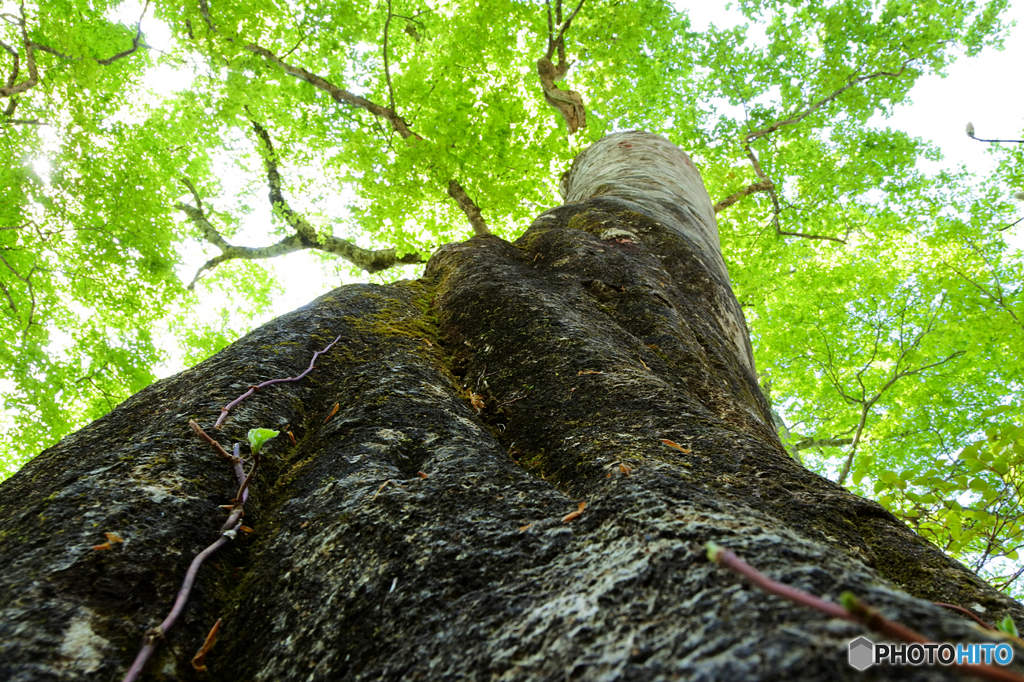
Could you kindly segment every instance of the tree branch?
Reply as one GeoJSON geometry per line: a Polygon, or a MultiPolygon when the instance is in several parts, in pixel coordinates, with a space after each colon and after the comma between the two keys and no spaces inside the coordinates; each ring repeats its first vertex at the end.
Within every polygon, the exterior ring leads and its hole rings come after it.
{"type": "MultiPolygon", "coordinates": [[[[26,324],[21,333],[23,341],[34,320],[33,319],[36,305],[36,301],[34,287],[32,282],[32,278],[36,272],[42,270],[39,266],[33,265],[26,276],[22,276],[6,259],[0,256],[0,261],[11,271],[14,276],[24,284],[29,295],[29,306],[26,324]]],[[[13,308],[14,303],[12,298],[11,303],[13,308]]],[[[5,286],[5,293],[8,291],[5,286]]]]}
{"type": "Polygon", "coordinates": [[[395,112],[395,99],[389,70],[388,51],[388,32],[390,23],[393,16],[392,11],[392,0],[387,0],[387,16],[384,24],[383,31],[382,49],[383,57],[383,65],[389,101],[389,109],[395,112]]]}
{"type": "MultiPolygon", "coordinates": [[[[815,240],[826,240],[846,244],[845,240],[835,237],[786,231],[782,230],[779,217],[782,211],[781,205],[774,182],[769,178],[762,168],[757,157],[749,145],[745,143],[744,147],[755,171],[761,181],[750,186],[760,185],[765,187],[764,191],[768,193],[773,205],[772,222],[777,235],[783,236],[792,236],[815,240]]],[[[746,194],[753,193],[753,189],[746,194]]]]}
{"type": "MultiPolygon", "coordinates": [[[[564,36],[570,27],[573,20],[582,8],[585,0],[581,0],[562,25],[557,36],[551,37],[552,26],[551,23],[550,0],[547,1],[549,30],[549,46],[546,55],[549,60],[552,57],[556,47],[564,50],[564,36]]],[[[557,20],[561,23],[561,0],[557,0],[557,20]]],[[[564,57],[564,52],[560,54],[560,62],[564,57]]]]}
{"type": "Polygon", "coordinates": [[[731,195],[714,206],[716,214],[749,195],[758,192],[766,192],[770,195],[773,206],[772,220],[776,233],[781,236],[791,236],[809,239],[832,241],[845,244],[845,240],[835,237],[785,231],[781,229],[779,218],[782,210],[774,182],[765,173],[751,147],[751,142],[776,131],[785,126],[796,125],[827,104],[835,100],[848,90],[864,82],[884,76],[891,77],[900,77],[909,65],[910,59],[897,72],[879,71],[861,76],[849,78],[847,84],[786,119],[777,121],[764,128],[749,132],[742,137],[740,142],[760,180],[731,195]]]}
{"type": "MultiPolygon", "coordinates": [[[[30,75],[20,83],[16,83],[19,69],[19,60],[17,50],[3,43],[5,50],[14,55],[15,63],[11,74],[8,79],[8,84],[0,89],[0,97],[9,97],[26,91],[38,84],[38,74],[34,52],[34,44],[28,38],[24,17],[16,17],[16,22],[21,30],[23,43],[26,53],[26,66],[30,75]]],[[[8,108],[13,112],[12,106],[8,108]]]]}
{"type": "Polygon", "coordinates": [[[1008,313],[1017,325],[1024,329],[1024,325],[1004,299],[1002,288],[994,269],[984,256],[974,249],[986,264],[991,272],[996,282],[997,289],[997,293],[993,293],[969,277],[956,267],[949,262],[944,260],[942,262],[960,277],[977,289],[986,297],[996,302],[998,306],[1008,313]]]}
{"type": "Polygon", "coordinates": [[[0,289],[4,294],[12,311],[16,315],[18,312],[18,308],[9,290],[3,282],[4,281],[0,280],[0,289]]]}
{"type": "MultiPolygon", "coordinates": [[[[378,272],[399,264],[415,264],[425,262],[419,253],[411,253],[400,256],[395,248],[375,250],[362,248],[347,240],[330,235],[322,237],[322,242],[314,240],[310,241],[297,234],[292,234],[270,246],[260,247],[235,246],[225,242],[221,250],[221,254],[209,260],[200,267],[188,288],[192,289],[205,272],[212,270],[221,263],[233,259],[258,260],[272,258],[307,249],[315,249],[336,255],[370,273],[378,272]]],[[[203,214],[194,207],[180,202],[177,207],[184,212],[206,233],[216,231],[203,214]]]]}
{"type": "MultiPolygon", "coordinates": [[[[26,125],[47,126],[52,125],[46,122],[35,119],[10,119],[6,120],[0,121],[0,125],[26,125]]],[[[16,103],[16,100],[12,99],[11,102],[12,105],[16,103]]]]}
{"type": "Polygon", "coordinates": [[[325,92],[338,102],[365,110],[377,117],[388,121],[392,128],[396,132],[404,139],[412,138],[423,139],[410,130],[406,121],[393,110],[379,105],[335,85],[324,78],[302,68],[289,64],[272,52],[254,43],[250,43],[245,46],[247,50],[265,58],[279,67],[289,75],[304,81],[325,92]]]}
{"type": "Polygon", "coordinates": [[[262,154],[267,172],[270,200],[273,210],[279,213],[295,232],[272,245],[264,247],[235,246],[228,243],[206,216],[199,193],[187,178],[182,179],[194,197],[197,207],[179,202],[176,207],[186,213],[207,240],[222,252],[202,265],[187,288],[191,291],[202,276],[224,262],[232,259],[255,260],[272,258],[307,249],[316,249],[339,256],[370,273],[381,271],[398,264],[412,264],[424,262],[422,256],[416,252],[399,256],[395,248],[378,250],[364,249],[347,240],[330,235],[319,235],[302,215],[290,207],[281,190],[281,180],[276,161],[277,155],[267,131],[256,122],[251,122],[263,146],[262,154]]]}
{"type": "MultiPolygon", "coordinates": [[[[276,65],[290,75],[304,81],[325,92],[338,102],[367,111],[376,117],[386,120],[394,131],[404,139],[412,138],[417,141],[426,141],[423,137],[410,130],[408,124],[394,109],[381,106],[335,85],[322,77],[299,67],[289,64],[269,50],[252,43],[245,46],[247,50],[263,57],[276,65]]],[[[458,186],[466,202],[455,199],[472,225],[475,234],[490,234],[479,208],[468,196],[454,177],[449,182],[449,195],[455,197],[451,194],[452,183],[458,186]]]]}
{"type": "Polygon", "coordinates": [[[479,208],[468,195],[460,183],[453,179],[449,181],[448,192],[449,196],[453,198],[469,219],[476,236],[483,236],[492,235],[487,227],[479,208]]]}
{"type": "Polygon", "coordinates": [[[769,179],[763,179],[749,185],[745,188],[734,193],[725,199],[719,202],[713,207],[716,214],[721,211],[753,193],[760,192],[766,192],[774,189],[774,183],[769,179]]]}
{"type": "Polygon", "coordinates": [[[852,466],[861,437],[871,408],[876,400],[882,395],[880,391],[873,400],[862,404],[861,414],[856,431],[851,443],[851,447],[837,481],[838,485],[843,486],[852,466]]]}
{"type": "Polygon", "coordinates": [[[142,37],[141,22],[144,17],[149,5],[149,0],[146,0],[143,9],[136,26],[136,34],[132,42],[132,47],[105,59],[95,60],[102,65],[108,65],[120,59],[128,56],[137,51],[140,46],[149,47],[144,43],[140,43],[142,37]]]}
{"type": "MultiPolygon", "coordinates": [[[[35,51],[45,52],[69,61],[77,61],[81,59],[66,54],[52,47],[38,43],[29,39],[24,16],[4,15],[11,18],[21,29],[26,65],[30,76],[20,83],[16,83],[19,70],[19,56],[17,50],[1,41],[0,46],[14,57],[14,66],[5,86],[0,88],[0,97],[11,97],[35,87],[40,82],[35,57],[35,51]]],[[[132,41],[132,47],[107,58],[102,59],[92,58],[100,65],[107,66],[118,60],[133,54],[140,47],[149,47],[142,40],[141,22],[148,10],[150,0],[146,0],[144,7],[136,26],[136,34],[132,41]]],[[[4,115],[9,117],[13,114],[15,103],[12,101],[4,115]]]]}
{"type": "MultiPolygon", "coordinates": [[[[583,100],[579,93],[571,90],[561,90],[554,84],[564,78],[570,66],[565,59],[564,37],[573,20],[582,7],[584,0],[580,2],[567,19],[559,28],[558,34],[554,36],[554,26],[552,20],[550,0],[547,2],[548,24],[548,47],[546,53],[537,62],[537,70],[545,99],[549,105],[561,113],[567,125],[568,133],[573,135],[579,128],[586,127],[586,112],[583,100]],[[558,57],[557,66],[550,61],[557,51],[558,57]]],[[[561,0],[557,0],[557,21],[561,24],[561,0]]]]}
{"type": "Polygon", "coordinates": [[[824,438],[820,439],[808,438],[793,444],[793,448],[798,451],[816,447],[840,447],[845,445],[849,445],[853,442],[853,438],[824,438]]]}
{"type": "Polygon", "coordinates": [[[281,179],[277,165],[278,157],[268,133],[258,122],[250,121],[257,135],[263,144],[264,150],[261,154],[263,158],[268,180],[269,194],[272,209],[278,212],[295,231],[297,235],[301,235],[304,239],[316,241],[317,237],[316,230],[297,212],[292,209],[283,195],[281,188],[281,179]]]}
{"type": "Polygon", "coordinates": [[[862,76],[849,78],[847,84],[787,119],[773,123],[765,128],[750,132],[742,138],[742,144],[746,147],[752,141],[769,134],[785,126],[797,124],[822,107],[838,98],[846,91],[864,82],[884,76],[891,77],[901,77],[911,60],[907,60],[898,72],[880,71],[862,76]]]}

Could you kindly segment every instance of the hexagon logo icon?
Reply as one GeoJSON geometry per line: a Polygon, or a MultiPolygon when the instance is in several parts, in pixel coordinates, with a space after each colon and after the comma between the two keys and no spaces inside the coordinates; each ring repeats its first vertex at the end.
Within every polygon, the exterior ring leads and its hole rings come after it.
{"type": "Polygon", "coordinates": [[[873,664],[874,645],[872,641],[864,637],[859,637],[849,643],[849,652],[848,654],[849,664],[857,670],[864,670],[873,664]]]}

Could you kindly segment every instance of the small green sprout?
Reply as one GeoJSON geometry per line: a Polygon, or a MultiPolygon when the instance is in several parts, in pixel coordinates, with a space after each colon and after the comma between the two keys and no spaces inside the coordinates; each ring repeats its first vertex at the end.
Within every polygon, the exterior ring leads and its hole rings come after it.
{"type": "Polygon", "coordinates": [[[1019,636],[1017,628],[1012,618],[1007,614],[996,626],[997,630],[1013,636],[1019,636]]]}
{"type": "Polygon", "coordinates": [[[265,442],[277,436],[280,432],[275,430],[259,428],[249,429],[247,436],[253,455],[258,454],[265,442]]]}

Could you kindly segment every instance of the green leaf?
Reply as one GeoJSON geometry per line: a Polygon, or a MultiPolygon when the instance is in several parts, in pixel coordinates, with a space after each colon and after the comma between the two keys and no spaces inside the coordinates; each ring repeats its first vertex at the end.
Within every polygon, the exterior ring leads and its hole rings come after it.
{"type": "Polygon", "coordinates": [[[265,442],[277,436],[280,432],[275,430],[260,428],[255,428],[248,431],[247,436],[253,455],[260,452],[265,442]]]}

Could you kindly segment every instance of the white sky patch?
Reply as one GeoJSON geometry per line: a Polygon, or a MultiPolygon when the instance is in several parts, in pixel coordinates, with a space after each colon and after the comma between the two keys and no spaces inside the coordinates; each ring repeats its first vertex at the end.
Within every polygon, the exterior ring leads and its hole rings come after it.
{"type": "Polygon", "coordinates": [[[110,21],[115,21],[133,29],[139,25],[140,16],[142,17],[141,26],[145,42],[154,49],[163,52],[167,52],[173,49],[174,45],[173,37],[170,30],[165,23],[154,18],[152,6],[146,10],[145,16],[143,16],[144,3],[137,0],[127,0],[120,5],[107,12],[106,16],[110,21]]]}

